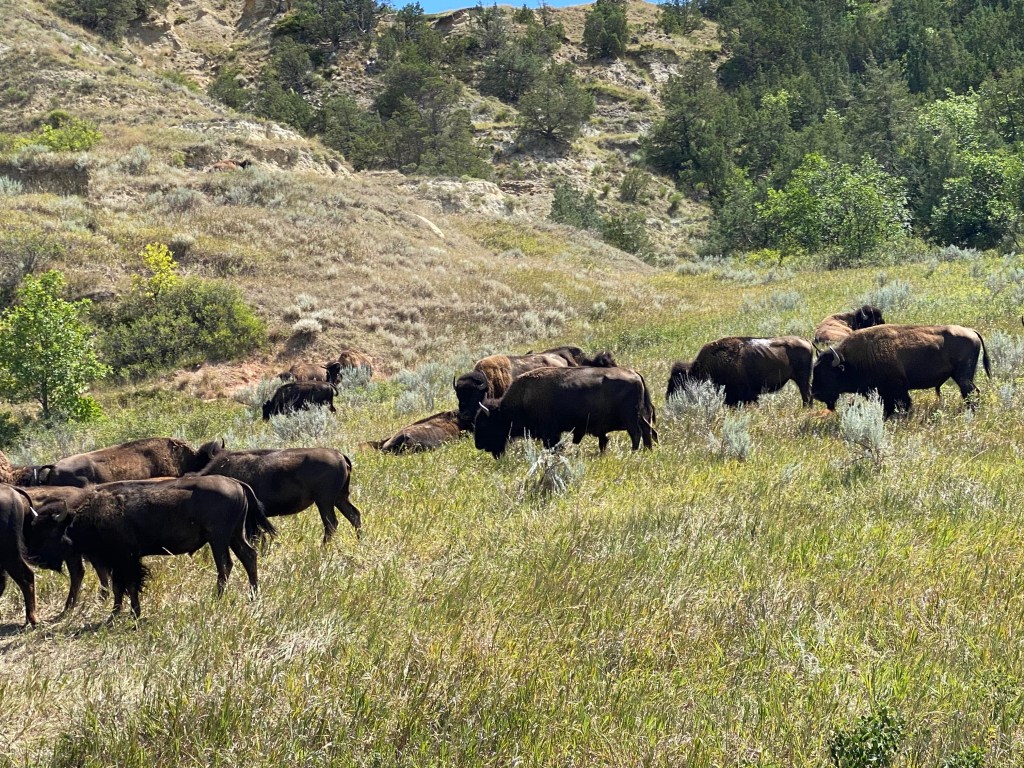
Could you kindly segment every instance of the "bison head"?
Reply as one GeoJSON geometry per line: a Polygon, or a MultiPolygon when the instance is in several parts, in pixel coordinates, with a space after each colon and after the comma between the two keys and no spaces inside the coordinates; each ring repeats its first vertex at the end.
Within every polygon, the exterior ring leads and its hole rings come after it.
{"type": "Polygon", "coordinates": [[[341,362],[334,361],[323,366],[327,372],[327,381],[332,384],[336,385],[342,381],[342,372],[343,366],[341,362]]]}
{"type": "Polygon", "coordinates": [[[264,421],[269,421],[270,417],[273,412],[272,404],[273,400],[269,400],[264,403],[262,410],[262,417],[264,421]]]}
{"type": "Polygon", "coordinates": [[[25,526],[25,536],[26,546],[31,562],[39,567],[58,571],[62,570],[63,563],[71,547],[70,542],[67,538],[67,531],[75,515],[69,511],[66,502],[58,505],[51,505],[43,510],[25,526]]]}
{"type": "Polygon", "coordinates": [[[834,410],[840,394],[849,390],[844,386],[847,375],[846,366],[840,354],[835,348],[831,346],[818,356],[813,366],[811,392],[813,398],[824,403],[828,409],[834,410]]]}
{"type": "Polygon", "coordinates": [[[691,378],[692,362],[680,362],[673,363],[671,370],[666,393],[666,400],[670,399],[676,392],[682,391],[686,384],[691,378]]]}
{"type": "Polygon", "coordinates": [[[479,404],[477,413],[474,423],[474,441],[476,449],[490,452],[496,460],[505,453],[511,428],[511,422],[502,409],[499,401],[493,400],[488,400],[479,404]]]}
{"type": "Polygon", "coordinates": [[[479,406],[487,395],[488,391],[488,379],[481,371],[473,371],[465,374],[453,381],[453,385],[458,401],[458,411],[463,421],[470,421],[475,418],[479,406]]]}
{"type": "Polygon", "coordinates": [[[608,368],[617,367],[617,364],[614,359],[611,352],[605,351],[597,354],[591,358],[587,359],[582,364],[594,367],[604,367],[608,368]]]}
{"type": "Polygon", "coordinates": [[[188,471],[200,471],[204,468],[218,455],[226,451],[226,443],[223,438],[219,440],[213,440],[201,445],[197,451],[195,466],[188,471]]]}
{"type": "Polygon", "coordinates": [[[854,330],[857,330],[883,324],[885,324],[881,310],[877,307],[872,305],[864,305],[856,310],[854,314],[852,326],[854,330]]]}

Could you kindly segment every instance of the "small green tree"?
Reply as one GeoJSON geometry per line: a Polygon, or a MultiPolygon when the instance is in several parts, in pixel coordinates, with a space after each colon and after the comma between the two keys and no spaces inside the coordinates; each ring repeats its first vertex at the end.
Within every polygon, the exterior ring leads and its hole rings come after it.
{"type": "Polygon", "coordinates": [[[590,191],[584,194],[565,181],[557,181],[554,186],[554,194],[549,215],[549,219],[556,222],[570,225],[582,229],[599,229],[602,223],[594,193],[590,191]]]}
{"type": "Polygon", "coordinates": [[[657,5],[660,11],[658,23],[662,30],[667,34],[686,34],[699,28],[703,21],[700,14],[697,2],[693,0],[664,0],[657,5]]]}
{"type": "Polygon", "coordinates": [[[619,58],[625,51],[629,36],[629,30],[626,15],[626,3],[622,0],[598,0],[586,14],[583,38],[583,43],[591,59],[608,58],[619,58]]]}
{"type": "Polygon", "coordinates": [[[594,97],[583,88],[575,77],[571,65],[552,65],[548,71],[539,77],[534,85],[520,100],[519,107],[521,132],[527,136],[537,137],[569,144],[579,133],[583,125],[593,113],[595,105],[594,97]]]}
{"type": "Polygon", "coordinates": [[[80,317],[89,300],[70,302],[60,297],[65,284],[62,272],[51,270],[39,276],[27,276],[17,293],[17,302],[0,316],[0,390],[5,398],[14,402],[36,401],[41,406],[43,419],[57,418],[83,420],[99,414],[98,405],[86,393],[89,384],[105,376],[109,370],[97,357],[91,332],[80,317]]]}

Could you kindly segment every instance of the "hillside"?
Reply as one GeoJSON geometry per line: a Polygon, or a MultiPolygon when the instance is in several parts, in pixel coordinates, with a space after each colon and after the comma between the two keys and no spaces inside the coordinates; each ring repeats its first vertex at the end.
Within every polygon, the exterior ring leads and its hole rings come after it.
{"type": "MultiPolygon", "coordinates": [[[[852,151],[899,127],[890,154],[953,174],[998,158],[1008,178],[1016,171],[975,96],[900,95],[903,80],[884,79],[840,116],[807,95],[850,96],[821,28],[884,17],[899,2],[843,8],[827,18],[786,16],[797,4],[727,2],[716,7],[723,18],[687,35],[662,35],[649,5],[627,5],[634,32],[621,59],[592,63],[580,47],[584,9],[555,10],[566,35],[556,53],[596,95],[596,111],[568,147],[513,140],[517,109],[475,88],[485,56],[468,57],[451,115],[468,109],[472,136],[486,150],[488,179],[356,167],[320,133],[231,109],[205,92],[227,65],[252,97],[273,53],[274,1],[175,2],[115,44],[63,19],[43,0],[0,0],[0,178],[0,246],[0,290],[53,266],[68,275],[68,296],[116,307],[144,277],[143,246],[166,242],[184,274],[235,289],[267,324],[266,344],[218,364],[153,368],[137,382],[112,377],[92,388],[104,415],[88,423],[43,424],[33,404],[0,411],[0,446],[15,464],[46,464],[73,453],[148,436],[173,435],[197,444],[222,437],[229,449],[331,446],[353,459],[352,500],[363,513],[362,537],[343,527],[325,547],[316,511],[275,519],[280,534],[259,552],[260,597],[249,601],[240,567],[216,600],[214,564],[207,548],[189,557],[150,557],[141,621],[110,616],[88,569],[82,606],[62,617],[68,575],[37,571],[40,626],[26,631],[20,591],[10,582],[0,601],[0,768],[11,766],[637,766],[979,768],[1024,765],[1023,602],[1024,339],[1020,332],[1024,260],[1012,247],[1013,205],[991,208],[1010,238],[991,250],[942,242],[898,210],[898,235],[860,250],[828,235],[827,216],[847,235],[901,196],[857,196],[846,219],[844,190],[884,191],[897,166],[872,167],[852,151]],[[890,323],[957,323],[978,329],[993,363],[991,379],[979,368],[977,409],[966,408],[956,387],[913,391],[913,411],[882,423],[881,407],[853,397],[834,413],[803,407],[793,386],[734,411],[708,386],[666,403],[669,367],[720,336],[812,335],[821,317],[865,303],[878,305],[890,323]],[[522,352],[564,342],[604,351],[643,374],[657,410],[658,446],[635,454],[620,431],[603,457],[593,437],[550,453],[525,440],[496,462],[468,436],[425,454],[385,456],[365,444],[455,402],[451,381],[485,351],[522,352]],[[299,359],[319,360],[350,344],[373,354],[380,373],[342,382],[334,415],[323,409],[262,421],[269,377],[299,359]],[[640,258],[601,241],[601,230],[550,222],[554,183],[568,179],[578,203],[592,190],[600,217],[639,213],[654,243],[640,258]],[[56,111],[93,123],[102,136],[87,152],[47,152],[24,142],[41,135],[56,111]],[[658,176],[637,152],[639,138],[668,123],[661,150],[692,127],[694,156],[658,176]],[[817,241],[750,239],[729,258],[707,255],[724,222],[743,237],[764,224],[770,198],[773,232],[821,235],[817,241]],[[626,203],[618,191],[631,170],[650,175],[646,193],[626,203]],[[810,78],[789,53],[836,75],[810,78]],[[792,32],[811,38],[795,48],[772,45],[792,32]]],[[[386,72],[367,72],[371,50],[344,50],[312,74],[303,101],[349,93],[365,112],[385,87],[386,72]]],[[[449,46],[468,14],[430,19],[449,46]]],[[[961,186],[916,176],[936,203],[961,186]]]]}

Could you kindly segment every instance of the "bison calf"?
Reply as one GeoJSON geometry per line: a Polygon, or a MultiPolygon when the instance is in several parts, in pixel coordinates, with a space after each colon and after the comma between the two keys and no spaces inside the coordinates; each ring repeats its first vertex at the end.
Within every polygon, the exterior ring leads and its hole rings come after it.
{"type": "Polygon", "coordinates": [[[472,423],[465,423],[457,411],[448,411],[429,416],[401,429],[393,435],[383,440],[371,443],[370,446],[386,453],[399,453],[423,451],[435,449],[447,442],[458,439],[465,430],[472,428],[472,423]]]}
{"type": "Polygon", "coordinates": [[[651,448],[658,435],[654,427],[656,415],[643,377],[636,372],[620,368],[573,367],[569,368],[543,368],[526,373],[515,380],[500,400],[488,399],[481,405],[474,424],[475,445],[478,449],[487,451],[497,458],[505,453],[509,439],[528,435],[539,438],[547,449],[557,444],[563,432],[572,432],[574,443],[579,444],[587,433],[598,437],[601,453],[607,448],[609,432],[623,430],[629,433],[634,451],[640,447],[651,448]]]}

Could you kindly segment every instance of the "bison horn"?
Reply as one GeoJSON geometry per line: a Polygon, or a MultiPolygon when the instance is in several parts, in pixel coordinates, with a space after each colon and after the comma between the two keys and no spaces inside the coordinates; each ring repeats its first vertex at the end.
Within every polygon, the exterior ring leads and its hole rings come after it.
{"type": "Polygon", "coordinates": [[[836,349],[832,345],[828,345],[828,349],[833,353],[834,357],[833,364],[832,362],[833,367],[839,367],[842,363],[842,359],[840,355],[836,349]]]}
{"type": "Polygon", "coordinates": [[[490,411],[489,408],[482,403],[480,403],[479,406],[479,411],[483,411],[485,414],[490,415],[490,411]]]}

